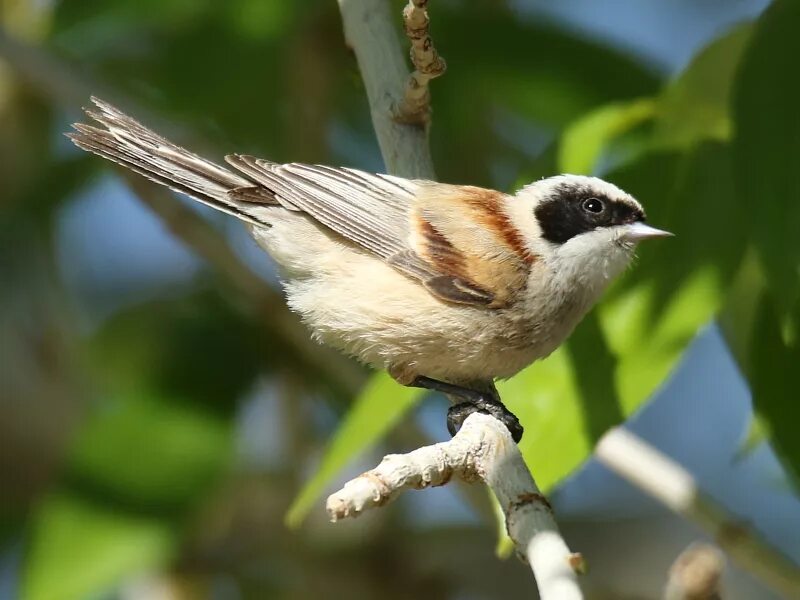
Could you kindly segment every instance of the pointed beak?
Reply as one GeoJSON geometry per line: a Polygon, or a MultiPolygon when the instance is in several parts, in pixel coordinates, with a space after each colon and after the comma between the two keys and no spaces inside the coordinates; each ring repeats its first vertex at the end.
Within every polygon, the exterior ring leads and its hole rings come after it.
{"type": "Polygon", "coordinates": [[[627,225],[622,235],[623,239],[632,242],[638,242],[646,239],[662,237],[671,237],[675,234],[655,228],[640,221],[638,221],[631,224],[627,225]]]}

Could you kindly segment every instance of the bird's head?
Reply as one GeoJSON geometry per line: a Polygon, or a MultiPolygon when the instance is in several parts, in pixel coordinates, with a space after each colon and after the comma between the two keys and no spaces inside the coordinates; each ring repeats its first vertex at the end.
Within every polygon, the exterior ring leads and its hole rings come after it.
{"type": "Polygon", "coordinates": [[[532,228],[536,230],[529,238],[529,243],[534,246],[538,254],[546,256],[553,267],[584,278],[608,281],[625,269],[632,259],[637,243],[647,239],[671,236],[671,233],[655,228],[647,223],[644,209],[636,199],[616,186],[599,178],[573,175],[560,175],[535,182],[521,189],[516,196],[523,202],[517,210],[524,210],[533,215],[532,228]]]}

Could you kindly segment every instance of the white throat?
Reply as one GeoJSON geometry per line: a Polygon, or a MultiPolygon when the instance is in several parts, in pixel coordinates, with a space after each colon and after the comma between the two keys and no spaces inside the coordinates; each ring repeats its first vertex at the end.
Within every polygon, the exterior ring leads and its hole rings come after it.
{"type": "Polygon", "coordinates": [[[604,228],[577,236],[558,246],[554,247],[549,259],[554,278],[558,280],[560,285],[567,286],[577,292],[583,292],[586,301],[593,302],[599,297],[611,281],[621,274],[630,264],[633,257],[634,244],[619,242],[619,232],[614,228],[604,228]]]}

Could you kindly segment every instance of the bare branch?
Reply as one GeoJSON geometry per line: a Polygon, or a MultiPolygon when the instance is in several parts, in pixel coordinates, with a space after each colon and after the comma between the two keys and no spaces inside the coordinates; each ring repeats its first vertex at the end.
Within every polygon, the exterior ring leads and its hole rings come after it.
{"type": "Polygon", "coordinates": [[[693,476],[681,466],[635,435],[621,428],[614,428],[602,437],[595,450],[597,457],[603,464],[677,513],[692,521],[709,533],[734,562],[755,575],[768,586],[785,597],[796,597],[800,586],[800,569],[784,556],[761,539],[758,534],[744,524],[733,519],[725,509],[701,491],[693,476]]]}
{"type": "Polygon", "coordinates": [[[384,161],[388,173],[409,178],[436,179],[425,130],[417,126],[398,122],[393,116],[404,95],[404,83],[409,76],[407,67],[403,59],[401,46],[394,27],[389,3],[385,0],[339,0],[346,41],[355,53],[368,96],[373,124],[384,161]]]}
{"type": "Polygon", "coordinates": [[[519,554],[530,564],[538,583],[541,599],[572,599],[583,598],[576,578],[584,568],[581,555],[570,552],[559,531],[549,504],[538,488],[507,428],[492,416],[476,413],[467,418],[457,435],[449,441],[421,448],[404,455],[389,455],[375,468],[346,483],[342,489],[328,498],[327,509],[332,521],[357,516],[365,510],[382,506],[392,500],[405,490],[445,485],[454,477],[467,482],[483,481],[491,488],[504,512],[507,530],[519,554]]]}
{"type": "Polygon", "coordinates": [[[403,11],[404,26],[406,34],[411,43],[410,57],[415,69],[406,82],[404,97],[396,112],[396,118],[401,122],[419,125],[426,127],[429,123],[431,111],[429,81],[442,75],[446,69],[446,62],[437,52],[430,34],[430,20],[427,10],[428,0],[409,0],[403,11]]]}

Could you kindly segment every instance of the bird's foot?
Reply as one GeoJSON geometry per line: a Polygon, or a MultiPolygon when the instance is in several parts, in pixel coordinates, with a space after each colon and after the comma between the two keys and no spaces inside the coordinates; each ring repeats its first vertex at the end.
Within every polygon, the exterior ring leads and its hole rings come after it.
{"type": "Polygon", "coordinates": [[[482,391],[445,382],[423,376],[418,376],[408,385],[440,392],[452,397],[458,397],[464,401],[449,408],[447,418],[448,431],[454,436],[460,428],[466,418],[474,412],[479,412],[493,416],[504,424],[508,429],[515,443],[521,440],[523,433],[523,428],[516,416],[507,409],[500,399],[492,384],[491,391],[482,391]]]}
{"type": "Polygon", "coordinates": [[[447,427],[451,436],[455,436],[468,416],[476,412],[487,414],[494,417],[507,427],[515,443],[520,443],[524,430],[517,417],[500,402],[494,399],[489,399],[481,397],[454,405],[448,409],[447,418],[447,427]]]}

